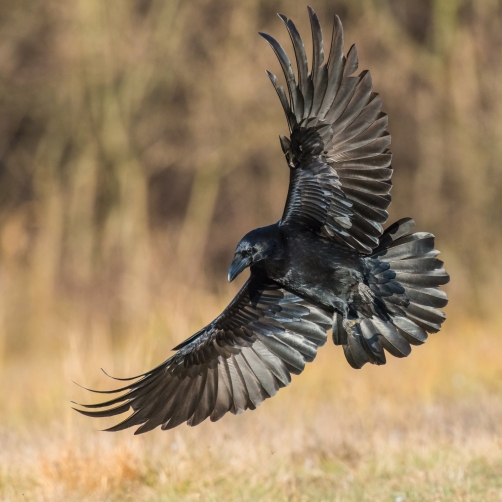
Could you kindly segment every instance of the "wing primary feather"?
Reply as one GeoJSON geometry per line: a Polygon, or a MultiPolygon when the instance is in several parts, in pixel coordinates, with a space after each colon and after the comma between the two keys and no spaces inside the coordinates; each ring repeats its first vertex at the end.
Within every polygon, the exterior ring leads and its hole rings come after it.
{"type": "Polygon", "coordinates": [[[207,372],[207,377],[205,387],[198,406],[194,413],[187,423],[190,426],[195,426],[199,424],[210,416],[214,409],[216,401],[218,384],[218,371],[217,367],[212,368],[210,367],[207,372]]]}
{"type": "Polygon", "coordinates": [[[272,48],[278,59],[286,79],[290,97],[290,103],[291,109],[297,120],[300,121],[303,114],[303,109],[300,111],[300,101],[297,89],[294,73],[289,58],[282,47],[274,38],[267,34],[260,32],[259,33],[269,44],[272,48]]]}
{"type": "MultiPolygon", "coordinates": [[[[372,81],[370,72],[366,70],[360,76],[359,82],[346,108],[337,119],[333,121],[332,131],[335,138],[342,130],[344,130],[356,120],[362,111],[369,102],[371,97],[372,81]]],[[[372,124],[368,124],[369,127],[372,124]]]]}
{"type": "Polygon", "coordinates": [[[180,381],[179,385],[169,393],[169,397],[164,401],[160,401],[157,407],[154,407],[149,413],[145,421],[134,433],[136,435],[142,434],[150,431],[163,424],[166,419],[174,414],[180,402],[188,393],[190,388],[193,383],[192,379],[187,378],[180,381]]]}
{"type": "Polygon", "coordinates": [[[223,417],[231,408],[233,404],[232,389],[228,366],[226,362],[226,359],[220,356],[218,359],[218,392],[214,409],[210,416],[211,422],[217,421],[223,417]]]}
{"type": "MultiPolygon", "coordinates": [[[[157,382],[159,378],[152,379],[147,379],[146,383],[137,387],[132,386],[125,389],[131,389],[127,392],[110,400],[102,402],[95,404],[89,404],[73,403],[86,408],[100,408],[116,404],[123,401],[127,399],[131,400],[141,393],[146,394],[154,387],[157,382]]],[[[124,390],[124,388],[120,389],[115,392],[120,392],[124,390]]]]}
{"type": "Polygon", "coordinates": [[[194,379],[190,379],[183,396],[180,392],[167,414],[163,418],[161,428],[163,430],[168,430],[173,428],[188,420],[195,410],[195,401],[200,394],[200,388],[197,387],[200,386],[201,374],[194,379]]]}
{"type": "Polygon", "coordinates": [[[343,77],[347,77],[353,74],[357,70],[358,66],[358,53],[355,44],[350,47],[345,63],[343,77]]]}
{"type": "Polygon", "coordinates": [[[194,379],[188,391],[184,401],[183,401],[178,408],[170,418],[166,418],[161,428],[163,430],[169,430],[179,425],[184,422],[187,422],[193,415],[199,403],[203,393],[207,376],[207,372],[203,372],[194,379]]]}
{"type": "Polygon", "coordinates": [[[325,120],[330,123],[334,123],[342,114],[346,109],[349,102],[354,94],[356,89],[360,82],[360,77],[347,77],[341,81],[337,94],[325,116],[325,120]]]}
{"type": "Polygon", "coordinates": [[[317,15],[310,6],[307,7],[308,11],[310,20],[312,35],[313,48],[312,67],[311,71],[314,84],[317,82],[317,78],[319,71],[319,69],[324,61],[324,52],[322,31],[317,15]]]}
{"type": "Polygon", "coordinates": [[[236,366],[236,361],[233,354],[231,357],[226,360],[228,366],[230,381],[232,388],[233,405],[230,410],[233,414],[240,414],[246,410],[249,398],[245,384],[236,366]]]}
{"type": "Polygon", "coordinates": [[[280,19],[282,20],[290,36],[294,50],[296,59],[298,74],[298,87],[304,98],[306,97],[307,91],[307,82],[308,70],[307,59],[303,42],[297,29],[293,22],[283,15],[279,14],[280,19]]]}
{"type": "Polygon", "coordinates": [[[274,87],[278,96],[284,111],[288,124],[289,129],[291,133],[296,122],[294,115],[293,115],[288,101],[283,87],[278,85],[278,81],[276,76],[272,73],[266,70],[266,72],[274,87]]]}
{"type": "Polygon", "coordinates": [[[339,18],[336,14],[334,21],[331,46],[327,64],[328,72],[328,77],[326,89],[321,106],[319,110],[319,116],[321,120],[324,120],[326,114],[330,108],[341,84],[343,75],[344,60],[343,59],[343,42],[344,44],[343,28],[339,18]]]}
{"type": "Polygon", "coordinates": [[[118,415],[124,413],[130,409],[130,403],[128,402],[124,404],[107,410],[93,411],[81,410],[77,408],[72,408],[83,415],[95,418],[106,417],[110,417],[118,415]]]}

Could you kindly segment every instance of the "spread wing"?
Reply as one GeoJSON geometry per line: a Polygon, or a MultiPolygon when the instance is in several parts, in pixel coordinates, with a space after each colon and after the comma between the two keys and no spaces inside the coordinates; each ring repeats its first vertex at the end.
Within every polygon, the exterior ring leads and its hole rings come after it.
{"type": "Polygon", "coordinates": [[[390,203],[391,173],[390,135],[386,132],[388,118],[381,110],[381,99],[372,89],[371,74],[367,71],[352,77],[358,66],[357,50],[353,44],[345,58],[343,51],[343,31],[340,19],[336,15],[328,61],[324,65],[324,52],[321,28],[316,14],[309,8],[313,42],[312,68],[309,74],[304,44],[293,22],[280,14],[290,35],[295,52],[298,74],[297,83],[289,58],[276,40],[267,34],[260,33],[269,42],[278,58],[286,79],[288,96],[273,74],[267,72],[279,96],[288,122],[291,138],[281,137],[281,144],[290,168],[289,192],[281,224],[304,226],[359,252],[368,253],[377,246],[383,230],[382,225],[388,218],[387,208],[390,203]]]}
{"type": "Polygon", "coordinates": [[[219,420],[228,412],[238,414],[248,409],[255,409],[263,400],[276,394],[278,389],[290,384],[290,374],[302,373],[306,362],[314,360],[318,347],[326,342],[326,330],[331,327],[331,315],[273,283],[265,284],[252,276],[223,313],[207,326],[175,348],[178,352],[153,370],[132,379],[125,387],[104,393],[121,393],[118,397],[98,404],[82,405],[86,410],[76,409],[82,414],[93,417],[108,417],[120,414],[132,409],[133,413],[122,422],[107,430],[116,431],[139,425],[136,434],[146,432],[161,425],[163,430],[170,429],[184,422],[193,427],[209,417],[213,421],[219,420]]]}

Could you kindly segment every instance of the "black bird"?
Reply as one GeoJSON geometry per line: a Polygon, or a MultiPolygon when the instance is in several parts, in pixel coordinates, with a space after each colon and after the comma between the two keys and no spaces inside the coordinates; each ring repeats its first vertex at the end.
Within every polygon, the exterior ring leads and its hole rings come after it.
{"type": "Polygon", "coordinates": [[[162,426],[165,431],[185,422],[194,427],[208,417],[214,422],[230,411],[235,414],[252,409],[290,383],[291,374],[299,374],[324,343],[331,327],[334,344],[342,346],[347,360],[352,367],[361,368],[365,363],[386,364],[386,352],[398,358],[410,354],[411,346],[424,343],[429,333],[438,332],[446,316],[438,309],[447,305],[447,295],[437,288],[450,280],[437,256],[432,233],[414,232],[414,221],[407,217],[382,230],[388,218],[392,169],[387,115],[382,112],[380,96],[373,92],[370,72],[364,71],[357,76],[358,58],[355,45],[344,56],[342,24],[336,15],[328,60],[325,64],[322,31],[316,14],[309,8],[313,42],[313,55],[310,73],[303,43],[293,22],[280,14],[290,35],[296,58],[298,80],[284,50],[272,36],[261,33],[275,52],[286,78],[287,94],[274,75],[268,72],[285,112],[291,137],[279,137],[290,171],[290,186],[283,215],[277,223],[250,231],[238,244],[227,275],[230,282],[248,266],[251,276],[228,307],[212,322],[176,347],[174,355],[151,371],[130,379],[124,387],[104,393],[122,393],[116,398],[97,404],[85,405],[79,412],[92,417],[108,417],[134,410],[128,418],[108,430],[112,432],[138,425],[137,434],[162,426]]]}

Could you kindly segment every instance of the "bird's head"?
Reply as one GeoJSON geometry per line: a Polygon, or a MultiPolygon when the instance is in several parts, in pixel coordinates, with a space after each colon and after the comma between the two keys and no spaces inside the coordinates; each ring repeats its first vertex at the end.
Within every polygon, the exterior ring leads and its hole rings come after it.
{"type": "Polygon", "coordinates": [[[228,281],[231,282],[246,268],[254,264],[261,262],[266,259],[275,259],[280,252],[280,233],[276,225],[270,225],[272,226],[255,229],[244,236],[238,244],[235,251],[233,259],[228,271],[228,281]]]}

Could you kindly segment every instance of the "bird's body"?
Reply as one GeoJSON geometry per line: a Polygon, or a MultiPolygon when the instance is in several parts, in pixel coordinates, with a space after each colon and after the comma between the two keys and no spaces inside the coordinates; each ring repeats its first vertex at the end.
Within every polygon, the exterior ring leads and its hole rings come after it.
{"type": "Polygon", "coordinates": [[[78,411],[91,417],[109,417],[133,410],[130,416],[109,430],[114,431],[137,425],[137,434],[159,427],[170,429],[184,422],[194,426],[208,418],[216,422],[229,411],[236,414],[253,408],[291,382],[291,374],[300,374],[327,339],[327,332],[331,327],[334,344],[342,346],[347,360],[352,367],[360,368],[366,364],[386,364],[386,352],[398,358],[409,355],[412,346],[424,343],[430,333],[438,332],[446,316],[439,309],[448,304],[446,294],[438,287],[450,281],[435,251],[433,234],[414,231],[414,221],[407,217],[383,229],[388,217],[392,172],[389,134],[379,95],[373,92],[369,71],[353,76],[359,64],[355,45],[344,56],[342,24],[336,15],[328,60],[325,64],[322,31],[316,14],[309,8],[313,45],[312,63],[310,73],[302,40],[293,22],[280,15],[290,35],[296,57],[298,80],[284,50],[272,36],[261,34],[274,50],[285,76],[288,95],[273,73],[268,74],[282,103],[291,137],[279,137],[290,171],[290,184],[284,212],[278,223],[248,232],[238,244],[228,274],[229,282],[249,266],[250,277],[226,309],[213,321],[176,347],[174,355],[149,372],[130,379],[124,387],[107,393],[124,392],[103,403],[86,405],[78,411]]]}
{"type": "Polygon", "coordinates": [[[365,267],[364,258],[358,253],[347,249],[335,242],[317,235],[308,230],[301,229],[286,225],[275,224],[256,231],[263,233],[265,239],[274,239],[278,244],[277,254],[251,266],[251,273],[258,275],[262,274],[315,304],[324,308],[328,311],[333,312],[338,309],[342,312],[348,311],[349,305],[359,300],[359,285],[364,284],[365,276],[365,267]]]}

